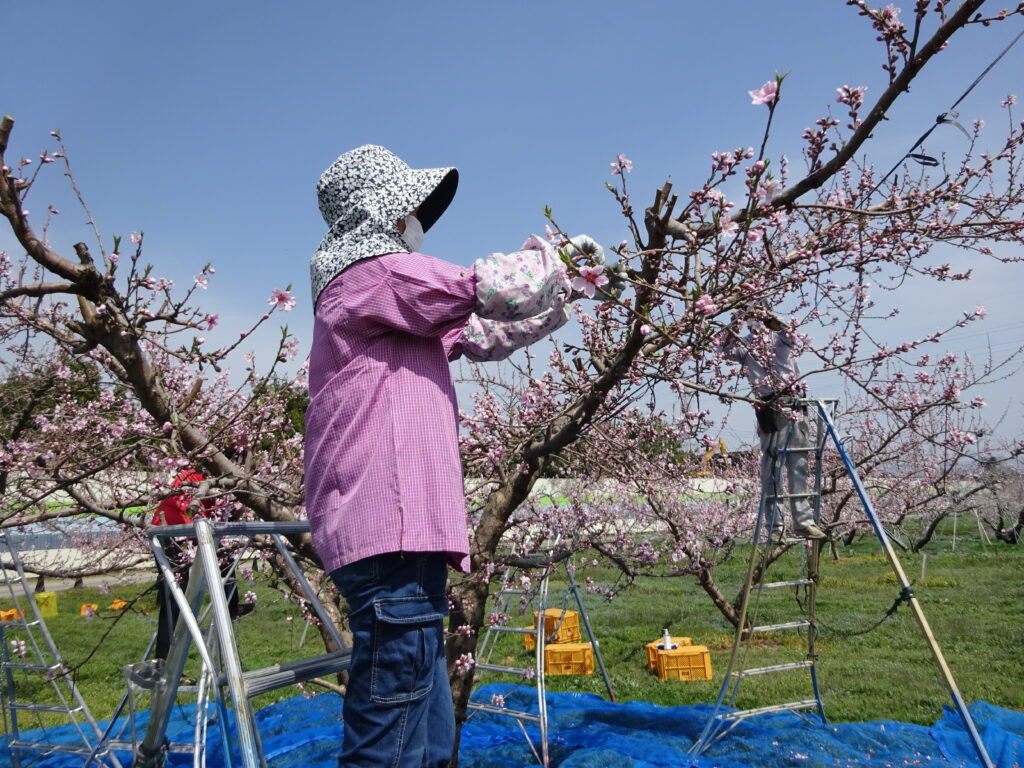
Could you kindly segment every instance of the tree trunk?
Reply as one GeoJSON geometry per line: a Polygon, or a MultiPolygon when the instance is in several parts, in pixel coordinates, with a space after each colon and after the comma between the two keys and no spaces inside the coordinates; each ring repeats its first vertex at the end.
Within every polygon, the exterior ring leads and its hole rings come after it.
{"type": "Polygon", "coordinates": [[[931,540],[938,526],[948,515],[949,511],[944,513],[935,515],[930,521],[920,536],[914,541],[909,550],[914,553],[920,552],[931,540]]]}
{"type": "Polygon", "coordinates": [[[1022,532],[1024,532],[1024,507],[1021,507],[1016,524],[1009,528],[1003,528],[1001,518],[999,527],[994,529],[995,536],[999,540],[1011,544],[1019,544],[1022,539],[1022,532]]]}
{"type": "Polygon", "coordinates": [[[475,676],[473,670],[460,674],[455,671],[455,663],[464,654],[475,654],[477,648],[480,629],[484,626],[489,592],[489,580],[481,578],[470,578],[459,590],[451,592],[453,605],[449,621],[449,641],[447,645],[447,658],[449,678],[451,682],[456,724],[456,739],[450,768],[457,768],[461,731],[465,721],[475,676]],[[469,637],[454,631],[459,627],[467,625],[475,629],[469,637]]]}
{"type": "Polygon", "coordinates": [[[730,602],[721,591],[713,578],[711,566],[703,566],[697,575],[698,582],[720,612],[734,627],[738,627],[739,613],[736,606],[740,604],[743,596],[742,587],[735,603],[730,602]]]}

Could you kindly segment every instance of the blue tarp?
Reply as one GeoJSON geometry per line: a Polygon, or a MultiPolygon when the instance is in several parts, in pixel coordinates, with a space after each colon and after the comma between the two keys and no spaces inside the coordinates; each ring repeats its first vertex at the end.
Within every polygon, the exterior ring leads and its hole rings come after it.
{"type": "MultiPolygon", "coordinates": [[[[763,715],[743,722],[701,756],[690,755],[687,750],[702,730],[713,705],[664,707],[644,702],[610,703],[593,694],[552,693],[548,695],[551,763],[559,768],[748,768],[851,766],[874,768],[902,766],[930,766],[938,768],[980,765],[958,713],[948,709],[932,727],[889,721],[830,724],[789,713],[763,715]]],[[[262,709],[258,715],[265,753],[272,768],[335,768],[342,730],[340,697],[322,694],[312,698],[294,697],[262,709]]],[[[478,712],[463,730],[460,757],[461,768],[527,768],[536,765],[525,739],[512,718],[478,712]]],[[[999,768],[1024,768],[1024,714],[977,701],[969,708],[991,757],[999,768]]],[[[494,694],[504,695],[508,708],[537,711],[535,688],[498,683],[484,688],[477,696],[488,702],[494,694]]],[[[178,707],[167,734],[172,741],[191,741],[193,707],[178,707]]],[[[206,761],[209,768],[224,768],[218,727],[210,727],[206,761]]],[[[83,763],[81,757],[57,754],[40,763],[48,768],[76,768],[83,763]]],[[[47,742],[74,736],[65,728],[46,730],[47,742]]],[[[189,756],[171,755],[169,765],[190,765],[189,756]]],[[[0,768],[10,768],[9,755],[0,753],[0,768]]],[[[144,729],[145,713],[141,713],[136,726],[144,729]]]]}

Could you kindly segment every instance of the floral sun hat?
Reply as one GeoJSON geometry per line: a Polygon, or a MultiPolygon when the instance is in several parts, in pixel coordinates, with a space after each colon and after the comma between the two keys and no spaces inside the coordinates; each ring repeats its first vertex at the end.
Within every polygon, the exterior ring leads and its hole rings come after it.
{"type": "Polygon", "coordinates": [[[375,145],[364,145],[343,154],[322,174],[317,186],[319,207],[329,230],[311,259],[310,268],[314,307],[320,294],[335,277],[356,261],[387,253],[404,253],[410,250],[397,227],[397,222],[415,209],[424,231],[428,231],[450,204],[458,185],[458,172],[455,168],[413,169],[386,148],[375,145]]]}

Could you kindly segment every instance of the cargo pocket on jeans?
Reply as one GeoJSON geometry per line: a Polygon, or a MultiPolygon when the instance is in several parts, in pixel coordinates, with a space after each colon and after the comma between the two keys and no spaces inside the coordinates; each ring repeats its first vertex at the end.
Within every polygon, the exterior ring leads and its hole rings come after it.
{"type": "Polygon", "coordinates": [[[375,616],[373,662],[370,695],[374,703],[393,704],[416,700],[425,696],[431,691],[435,664],[442,650],[440,644],[443,633],[443,620],[447,612],[447,598],[443,596],[428,597],[392,598],[378,600],[374,602],[375,616]]]}

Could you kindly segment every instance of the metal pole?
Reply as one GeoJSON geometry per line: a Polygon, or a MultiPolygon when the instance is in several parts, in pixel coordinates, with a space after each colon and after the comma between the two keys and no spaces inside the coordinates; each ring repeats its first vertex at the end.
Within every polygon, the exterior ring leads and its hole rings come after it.
{"type": "MultiPolygon", "coordinates": [[[[737,620],[737,627],[729,658],[717,699],[701,733],[691,746],[688,752],[699,754],[724,735],[735,723],[727,727],[717,717],[728,696],[729,707],[734,703],[742,678],[732,674],[737,665],[744,634],[750,598],[750,588],[756,563],[763,556],[759,549],[762,529],[770,529],[771,525],[764,525],[769,517],[767,494],[759,491],[758,509],[751,541],[751,551],[748,562],[737,620]]],[[[774,461],[770,472],[775,473],[774,461]]],[[[771,535],[769,530],[765,538],[771,535]]]]}
{"type": "Polygon", "coordinates": [[[570,590],[574,597],[587,634],[591,642],[596,661],[603,679],[611,702],[616,703],[615,695],[604,665],[597,640],[595,636],[587,613],[583,605],[581,596],[571,568],[566,559],[565,567],[570,586],[570,590]]]}
{"type": "Polygon", "coordinates": [[[942,674],[945,683],[960,715],[981,763],[986,768],[996,768],[987,752],[971,716],[919,603],[903,570],[888,537],[874,509],[869,496],[860,480],[852,461],[837,433],[834,425],[825,410],[824,405],[818,402],[818,410],[839,453],[848,474],[851,479],[889,562],[900,583],[904,594],[909,594],[908,601],[942,674]]]}
{"type": "Polygon", "coordinates": [[[539,590],[539,611],[536,623],[537,635],[535,664],[538,695],[538,707],[541,748],[541,761],[543,768],[548,768],[549,764],[548,743],[548,726],[546,692],[545,675],[545,651],[547,635],[546,627],[548,582],[551,570],[551,565],[547,565],[539,590]]]}
{"type": "MultiPolygon", "coordinates": [[[[338,650],[342,650],[348,647],[330,617],[320,610],[321,604],[310,584],[303,574],[301,569],[288,549],[288,542],[280,534],[273,534],[272,538],[278,551],[287,564],[305,594],[310,606],[335,643],[338,650]]],[[[309,621],[303,633],[301,645],[304,640],[309,627],[309,621]]]]}
{"type": "MultiPolygon", "coordinates": [[[[212,528],[208,520],[200,518],[195,521],[198,550],[198,561],[202,566],[207,584],[218,586],[208,591],[212,607],[212,618],[221,658],[235,712],[238,744],[244,768],[261,768],[265,763],[258,743],[252,709],[246,693],[240,661],[237,650],[227,599],[224,593],[212,528]]],[[[211,667],[211,672],[216,675],[216,668],[211,667]]]]}
{"type": "Polygon", "coordinates": [[[151,545],[157,564],[171,595],[178,604],[179,614],[162,677],[155,688],[151,701],[150,716],[144,737],[134,756],[133,765],[137,768],[158,768],[162,765],[167,723],[174,703],[178,686],[188,655],[190,640],[194,642],[204,662],[212,664],[202,639],[201,632],[193,610],[201,603],[205,586],[200,565],[197,559],[191,566],[189,583],[183,594],[157,535],[151,538],[151,545]]]}
{"type": "Polygon", "coordinates": [[[817,586],[820,576],[819,572],[821,540],[810,540],[805,545],[805,553],[808,558],[807,575],[808,584],[806,593],[808,626],[808,660],[811,664],[810,669],[811,682],[819,716],[823,722],[828,722],[824,711],[817,671],[816,637],[818,632],[816,622],[816,598],[817,586]]]}
{"type": "MultiPolygon", "coordinates": [[[[816,621],[816,602],[817,590],[820,577],[820,560],[822,541],[811,539],[807,553],[810,560],[808,571],[809,584],[807,593],[808,607],[808,659],[811,663],[810,671],[812,687],[817,704],[819,715],[823,722],[827,722],[822,700],[817,672],[816,638],[818,633],[816,621]]],[[[821,522],[821,499],[824,450],[826,435],[820,415],[816,413],[814,443],[815,473],[813,515],[814,522],[820,526],[821,522]]],[[[803,400],[805,416],[809,416],[806,400],[803,400]]]]}
{"type": "MultiPolygon", "coordinates": [[[[4,677],[2,697],[6,699],[6,703],[13,702],[15,698],[15,683],[12,670],[9,665],[10,661],[5,629],[0,624],[0,657],[3,663],[4,677]]],[[[3,710],[4,729],[7,734],[6,742],[20,742],[20,736],[16,710],[10,709],[10,722],[7,717],[8,707],[4,705],[3,710]]],[[[7,748],[14,768],[21,768],[20,754],[18,750],[7,748]]]]}

